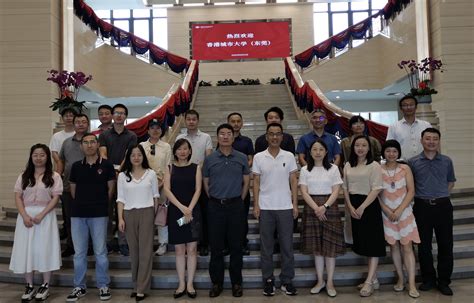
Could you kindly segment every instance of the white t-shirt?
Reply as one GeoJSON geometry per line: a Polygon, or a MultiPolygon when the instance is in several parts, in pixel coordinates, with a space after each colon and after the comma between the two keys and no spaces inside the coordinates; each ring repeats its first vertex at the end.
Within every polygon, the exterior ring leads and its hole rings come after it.
{"type": "Polygon", "coordinates": [[[259,207],[263,210],[284,210],[293,209],[290,185],[290,174],[297,171],[297,166],[295,158],[293,154],[287,151],[281,149],[275,159],[267,150],[257,153],[254,157],[252,168],[253,173],[260,176],[259,207]]]}
{"type": "Polygon", "coordinates": [[[154,206],[154,202],[153,198],[159,198],[158,183],[155,172],[151,169],[147,169],[142,177],[138,180],[133,178],[130,182],[126,182],[128,178],[123,171],[119,174],[117,184],[117,203],[120,202],[124,204],[124,209],[127,210],[145,208],[154,206]]]}
{"type": "Polygon", "coordinates": [[[54,134],[53,135],[50,141],[49,147],[52,153],[54,151],[58,153],[60,152],[63,142],[68,138],[73,136],[75,133],[75,131],[70,132],[66,132],[63,130],[54,134]]]}
{"type": "Polygon", "coordinates": [[[176,140],[183,138],[187,139],[190,143],[192,148],[192,153],[190,161],[192,163],[198,164],[202,165],[206,156],[206,150],[213,150],[212,144],[212,140],[209,134],[202,132],[199,129],[195,135],[189,135],[186,129],[185,133],[179,134],[176,139],[176,140]]]}
{"type": "Polygon", "coordinates": [[[343,182],[341,178],[339,170],[336,165],[332,164],[330,169],[327,170],[323,167],[314,167],[309,173],[307,166],[305,166],[301,169],[299,179],[299,184],[304,185],[308,187],[308,193],[311,195],[330,195],[332,192],[332,186],[342,184],[343,182]]]}

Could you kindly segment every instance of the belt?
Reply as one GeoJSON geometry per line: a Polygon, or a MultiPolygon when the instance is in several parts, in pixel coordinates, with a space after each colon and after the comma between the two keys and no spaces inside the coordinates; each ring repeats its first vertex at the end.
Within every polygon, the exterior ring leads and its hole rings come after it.
{"type": "Polygon", "coordinates": [[[433,205],[436,205],[451,201],[450,200],[449,197],[445,197],[429,199],[417,198],[415,196],[415,202],[418,201],[420,201],[427,204],[435,206],[433,205]]]}
{"type": "Polygon", "coordinates": [[[218,198],[210,197],[210,201],[213,201],[221,205],[226,205],[231,204],[235,202],[241,201],[242,200],[240,196],[236,196],[238,197],[229,198],[219,199],[218,198]]]}

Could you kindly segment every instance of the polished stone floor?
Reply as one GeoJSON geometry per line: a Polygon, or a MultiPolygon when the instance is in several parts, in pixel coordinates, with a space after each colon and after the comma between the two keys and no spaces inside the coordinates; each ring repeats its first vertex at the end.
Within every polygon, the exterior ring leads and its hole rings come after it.
{"type": "MultiPolygon", "coordinates": [[[[390,285],[384,285],[369,298],[360,298],[354,287],[338,287],[338,297],[331,299],[324,293],[317,295],[309,295],[309,289],[298,289],[299,293],[297,296],[291,297],[284,295],[277,291],[276,296],[268,298],[262,295],[260,290],[255,289],[245,290],[243,298],[232,298],[230,290],[224,290],[224,292],[220,297],[212,299],[208,297],[208,290],[198,290],[198,296],[196,299],[182,298],[176,300],[172,298],[172,290],[153,290],[150,295],[144,302],[158,302],[162,303],[171,302],[194,302],[198,303],[207,302],[216,302],[234,303],[249,302],[254,303],[263,302],[267,303],[286,302],[310,303],[319,302],[323,303],[330,302],[345,302],[349,303],[360,302],[366,303],[375,302],[379,302],[390,303],[394,302],[401,303],[410,302],[425,303],[474,302],[474,279],[465,279],[461,280],[455,280],[452,285],[454,296],[448,297],[441,295],[436,289],[428,292],[421,292],[420,298],[416,299],[410,298],[406,292],[399,293],[395,293],[392,289],[390,285]]],[[[0,283],[0,303],[21,302],[20,298],[23,291],[23,285],[14,284],[0,283]]],[[[64,302],[71,289],[62,287],[53,287],[51,290],[51,295],[47,302],[64,302]]],[[[112,299],[108,302],[135,302],[129,297],[130,291],[121,289],[119,290],[112,290],[112,299]]],[[[89,289],[88,294],[79,300],[80,303],[93,302],[99,302],[97,289],[89,289]]]]}

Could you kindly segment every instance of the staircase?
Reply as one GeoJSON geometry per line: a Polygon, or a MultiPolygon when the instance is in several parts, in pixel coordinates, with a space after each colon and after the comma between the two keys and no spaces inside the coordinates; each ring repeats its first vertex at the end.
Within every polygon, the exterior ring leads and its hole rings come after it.
{"type": "MultiPolygon", "coordinates": [[[[298,120],[285,85],[259,85],[257,86],[208,87],[200,87],[195,108],[200,114],[200,129],[210,134],[215,142],[215,133],[218,125],[225,122],[229,112],[237,111],[243,115],[244,123],[242,133],[253,140],[265,132],[265,122],[262,114],[271,106],[280,106],[285,113],[284,125],[285,131],[291,133],[297,139],[309,130],[306,122],[298,120]]],[[[474,277],[474,189],[467,191],[457,191],[451,196],[454,207],[454,268],[453,279],[470,278],[474,277]]],[[[17,283],[24,283],[23,276],[14,274],[8,270],[14,235],[15,224],[18,211],[14,208],[2,208],[7,217],[0,221],[0,282],[17,283]]],[[[243,288],[262,288],[260,264],[260,244],[257,221],[253,217],[250,210],[249,217],[249,244],[251,251],[250,256],[244,256],[243,288]]],[[[364,280],[367,268],[366,258],[356,255],[349,249],[345,255],[336,259],[336,270],[334,279],[336,286],[355,285],[364,280]]],[[[152,288],[174,288],[178,285],[177,274],[175,270],[175,260],[174,249],[170,246],[167,255],[160,257],[154,257],[152,288]]],[[[296,275],[294,281],[296,287],[310,287],[314,285],[315,277],[314,261],[312,256],[304,255],[299,252],[300,242],[300,234],[295,232],[294,237],[296,275]]],[[[111,288],[131,288],[130,260],[117,254],[109,255],[111,282],[111,288]]],[[[63,268],[53,275],[52,285],[73,286],[73,258],[63,258],[63,268]]],[[[380,258],[377,276],[381,283],[394,283],[395,273],[387,246],[387,257],[380,258]]],[[[211,284],[208,272],[209,257],[198,257],[198,268],[194,282],[197,288],[209,288],[211,284]]],[[[89,287],[95,287],[94,257],[89,257],[89,269],[87,278],[89,287]]],[[[280,254],[274,254],[275,274],[279,274],[280,254]]],[[[62,218],[59,206],[56,210],[58,220],[62,225],[62,218]]],[[[342,197],[338,202],[342,214],[344,208],[342,197]]],[[[230,287],[230,281],[226,272],[225,287],[230,287]]],[[[433,246],[435,258],[437,254],[437,246],[435,242],[433,246]]],[[[304,204],[300,196],[300,213],[304,204]]],[[[155,236],[155,249],[159,241],[155,236]]],[[[227,265],[229,260],[226,256],[227,265]]]]}
{"type": "Polygon", "coordinates": [[[283,126],[285,131],[293,135],[295,139],[296,144],[301,136],[309,131],[309,126],[306,121],[299,120],[294,109],[293,102],[290,98],[285,84],[278,85],[219,86],[200,87],[198,91],[194,108],[200,114],[199,129],[211,135],[215,147],[217,142],[216,135],[216,130],[219,125],[227,122],[227,115],[232,112],[238,112],[242,114],[244,123],[241,133],[246,136],[250,137],[255,144],[255,139],[266,132],[266,123],[263,115],[266,110],[273,106],[278,106],[283,110],[284,114],[283,126]]]}

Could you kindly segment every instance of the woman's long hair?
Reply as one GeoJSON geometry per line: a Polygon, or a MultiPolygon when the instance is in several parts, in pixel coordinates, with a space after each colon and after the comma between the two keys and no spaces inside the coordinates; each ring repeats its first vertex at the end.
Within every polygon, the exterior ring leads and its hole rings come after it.
{"type": "Polygon", "coordinates": [[[351,145],[351,151],[349,161],[351,167],[356,167],[358,163],[358,157],[355,152],[355,143],[357,140],[362,138],[366,140],[368,144],[368,149],[369,147],[366,157],[366,163],[367,165],[373,162],[372,149],[370,141],[368,137],[364,135],[359,135],[354,138],[351,145]]]}
{"type": "Polygon", "coordinates": [[[42,149],[46,154],[47,158],[45,166],[45,171],[43,175],[42,181],[45,185],[45,188],[52,187],[54,183],[53,174],[51,154],[49,147],[47,145],[38,143],[32,146],[30,150],[29,160],[26,166],[25,170],[22,175],[22,189],[25,190],[28,186],[32,187],[36,185],[36,180],[34,175],[35,173],[35,167],[33,162],[32,157],[33,152],[37,149],[42,149]]]}
{"type": "Polygon", "coordinates": [[[323,146],[326,152],[322,162],[323,166],[326,170],[329,170],[331,168],[331,164],[328,159],[328,149],[326,144],[323,140],[319,139],[318,139],[311,145],[307,155],[307,168],[309,172],[312,170],[315,165],[315,163],[313,158],[311,155],[311,151],[314,145],[314,144],[318,143],[323,146]]]}
{"type": "Polygon", "coordinates": [[[124,163],[122,167],[121,172],[124,172],[127,177],[127,182],[131,182],[132,178],[131,174],[133,166],[130,159],[132,153],[135,148],[139,148],[138,149],[141,153],[143,157],[143,160],[141,165],[143,169],[148,169],[150,168],[146,154],[144,149],[142,145],[138,144],[133,146],[128,149],[125,158],[124,163]]]}

